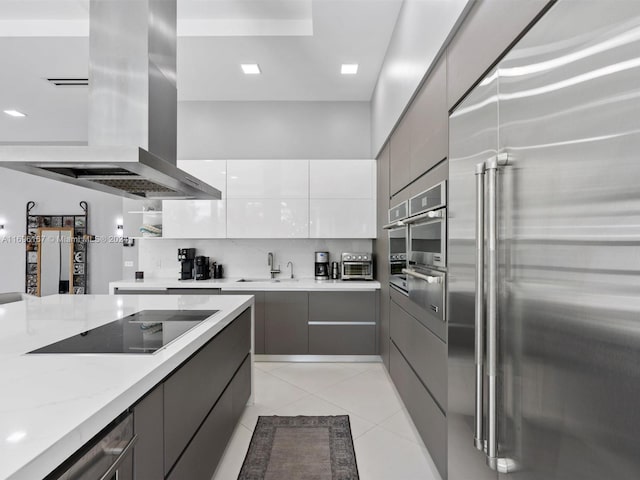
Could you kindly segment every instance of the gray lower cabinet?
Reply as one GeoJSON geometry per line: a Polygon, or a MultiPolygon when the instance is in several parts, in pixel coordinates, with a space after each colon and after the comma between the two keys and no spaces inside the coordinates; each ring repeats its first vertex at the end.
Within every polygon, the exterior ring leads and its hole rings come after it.
{"type": "Polygon", "coordinates": [[[406,360],[392,340],[390,354],[390,375],[421,437],[442,477],[447,479],[447,428],[445,414],[434,401],[406,360]]]}
{"type": "Polygon", "coordinates": [[[250,395],[251,385],[251,310],[247,309],[133,407],[135,432],[138,438],[133,457],[135,480],[170,479],[209,480],[213,474],[250,395]]]}
{"type": "Polygon", "coordinates": [[[376,355],[377,314],[378,292],[309,292],[309,354],[352,355],[376,355]]]}
{"type": "Polygon", "coordinates": [[[270,354],[305,354],[309,353],[308,310],[308,292],[276,291],[265,291],[265,353],[270,354]]]}
{"type": "Polygon", "coordinates": [[[255,346],[254,353],[259,354],[265,354],[265,291],[228,291],[224,290],[224,295],[253,295],[255,298],[255,325],[254,338],[255,346]]]}
{"type": "Polygon", "coordinates": [[[248,400],[250,391],[250,370],[251,358],[248,354],[240,368],[200,427],[187,448],[168,476],[166,480],[210,480],[213,474],[248,400]]]}
{"type": "Polygon", "coordinates": [[[391,338],[438,404],[444,409],[447,404],[447,351],[446,344],[416,319],[405,311],[393,301],[390,301],[390,317],[391,321],[390,328],[391,338]]]}
{"type": "Polygon", "coordinates": [[[164,382],[164,452],[165,474],[170,470],[177,459],[182,453],[191,438],[208,413],[250,350],[250,308],[243,313],[177,371],[164,382]]]}
{"type": "Polygon", "coordinates": [[[164,479],[163,451],[164,445],[164,434],[163,411],[164,399],[163,384],[160,384],[140,401],[133,409],[134,417],[134,431],[138,438],[134,451],[134,480],[155,479],[164,479]]]}

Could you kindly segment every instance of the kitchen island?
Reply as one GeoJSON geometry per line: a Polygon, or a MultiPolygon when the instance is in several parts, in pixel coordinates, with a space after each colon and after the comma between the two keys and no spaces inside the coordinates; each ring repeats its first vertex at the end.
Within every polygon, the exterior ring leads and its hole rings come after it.
{"type": "MultiPolygon", "coordinates": [[[[0,306],[0,318],[3,328],[0,337],[0,381],[3,385],[0,403],[0,479],[43,479],[121,414],[134,406],[149,393],[161,386],[167,403],[167,395],[188,383],[178,373],[197,360],[202,364],[203,354],[214,349],[225,350],[215,343],[225,338],[239,339],[242,334],[240,351],[232,355],[242,364],[244,389],[240,389],[248,396],[252,377],[252,360],[250,356],[254,298],[248,295],[224,296],[145,296],[55,295],[0,306]],[[31,351],[100,326],[142,310],[219,310],[153,354],[26,354],[31,351]]],[[[164,451],[164,475],[182,466],[167,465],[167,451],[164,451]]],[[[175,423],[167,414],[165,404],[164,431],[175,423]]],[[[187,447],[181,458],[189,456],[187,447]]],[[[238,408],[234,406],[234,415],[238,415],[238,408]]]]}

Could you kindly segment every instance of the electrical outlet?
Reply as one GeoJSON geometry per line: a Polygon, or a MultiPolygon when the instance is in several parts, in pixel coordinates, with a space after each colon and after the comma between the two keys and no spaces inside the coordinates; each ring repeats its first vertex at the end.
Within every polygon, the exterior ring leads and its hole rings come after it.
{"type": "Polygon", "coordinates": [[[124,264],[125,267],[132,267],[134,266],[134,262],[132,261],[125,261],[124,264]]]}

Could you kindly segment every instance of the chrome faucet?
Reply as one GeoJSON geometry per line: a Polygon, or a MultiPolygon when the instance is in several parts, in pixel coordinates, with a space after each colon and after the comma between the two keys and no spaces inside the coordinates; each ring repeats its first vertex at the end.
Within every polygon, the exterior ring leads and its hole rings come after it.
{"type": "Polygon", "coordinates": [[[287,264],[287,267],[290,267],[290,279],[292,279],[294,278],[293,269],[293,264],[290,260],[287,264]]]}
{"type": "Polygon", "coordinates": [[[274,256],[272,252],[268,252],[268,264],[270,267],[270,271],[271,279],[275,279],[275,276],[280,273],[281,273],[279,265],[277,269],[275,269],[274,256]]]}

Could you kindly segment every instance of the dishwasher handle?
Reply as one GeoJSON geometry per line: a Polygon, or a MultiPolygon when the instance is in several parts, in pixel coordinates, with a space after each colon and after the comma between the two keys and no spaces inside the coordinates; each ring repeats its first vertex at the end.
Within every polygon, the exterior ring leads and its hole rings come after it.
{"type": "Polygon", "coordinates": [[[105,450],[105,454],[118,454],[118,456],[114,462],[110,467],[100,479],[101,480],[109,480],[117,471],[120,466],[132,450],[137,442],[139,436],[134,435],[128,443],[122,448],[113,449],[109,450],[105,450]]]}

